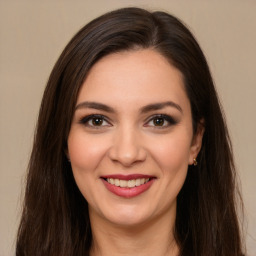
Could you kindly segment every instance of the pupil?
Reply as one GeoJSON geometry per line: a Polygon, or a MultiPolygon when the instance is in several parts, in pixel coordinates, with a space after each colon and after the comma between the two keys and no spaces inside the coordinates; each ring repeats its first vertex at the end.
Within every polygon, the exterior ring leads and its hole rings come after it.
{"type": "Polygon", "coordinates": [[[102,125],[103,121],[103,119],[101,118],[94,118],[92,121],[92,122],[94,126],[98,126],[102,125]]]}
{"type": "Polygon", "coordinates": [[[154,119],[154,125],[157,126],[163,126],[164,122],[164,119],[162,118],[158,118],[154,119]]]}

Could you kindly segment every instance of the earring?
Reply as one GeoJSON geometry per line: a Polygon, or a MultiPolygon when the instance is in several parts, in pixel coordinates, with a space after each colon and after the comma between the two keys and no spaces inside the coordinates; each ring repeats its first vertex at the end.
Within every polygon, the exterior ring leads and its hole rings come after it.
{"type": "Polygon", "coordinates": [[[198,163],[195,157],[193,160],[193,165],[196,166],[197,166],[198,163]]]}

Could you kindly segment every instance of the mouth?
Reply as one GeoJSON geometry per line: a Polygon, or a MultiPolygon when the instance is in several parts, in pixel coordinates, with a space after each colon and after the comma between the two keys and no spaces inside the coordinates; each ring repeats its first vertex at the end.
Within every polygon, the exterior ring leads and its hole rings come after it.
{"type": "Polygon", "coordinates": [[[101,177],[102,180],[107,189],[111,192],[118,196],[126,198],[129,198],[137,196],[141,194],[150,188],[156,178],[151,176],[145,175],[135,174],[133,175],[112,175],[101,177]]]}
{"type": "Polygon", "coordinates": [[[140,186],[149,182],[150,178],[141,178],[128,180],[116,179],[110,178],[106,178],[108,179],[105,179],[108,183],[114,185],[118,187],[125,188],[132,188],[140,186]]]}

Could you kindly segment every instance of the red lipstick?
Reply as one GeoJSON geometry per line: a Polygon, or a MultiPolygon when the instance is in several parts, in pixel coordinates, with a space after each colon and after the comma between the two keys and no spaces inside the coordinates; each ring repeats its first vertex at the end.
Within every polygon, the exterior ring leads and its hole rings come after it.
{"type": "Polygon", "coordinates": [[[103,176],[101,177],[104,185],[109,191],[118,196],[126,198],[131,198],[139,195],[149,189],[155,180],[155,177],[154,177],[147,175],[138,174],[126,175],[116,174],[114,175],[109,175],[103,176]],[[131,180],[135,180],[142,179],[146,182],[145,183],[131,187],[122,187],[114,184],[110,184],[107,180],[108,179],[113,179],[113,180],[117,179],[121,182],[121,181],[125,181],[127,182],[131,180]],[[145,180],[149,179],[148,180],[148,181],[145,180]]]}

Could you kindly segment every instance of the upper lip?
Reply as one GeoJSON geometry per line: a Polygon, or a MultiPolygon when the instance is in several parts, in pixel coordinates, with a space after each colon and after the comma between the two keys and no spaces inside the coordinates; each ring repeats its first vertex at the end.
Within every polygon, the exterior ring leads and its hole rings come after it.
{"type": "Polygon", "coordinates": [[[112,175],[107,175],[101,176],[101,178],[106,179],[110,178],[114,179],[127,180],[139,179],[144,178],[155,178],[155,177],[151,175],[137,174],[131,174],[127,175],[119,174],[110,174],[112,175]]]}

